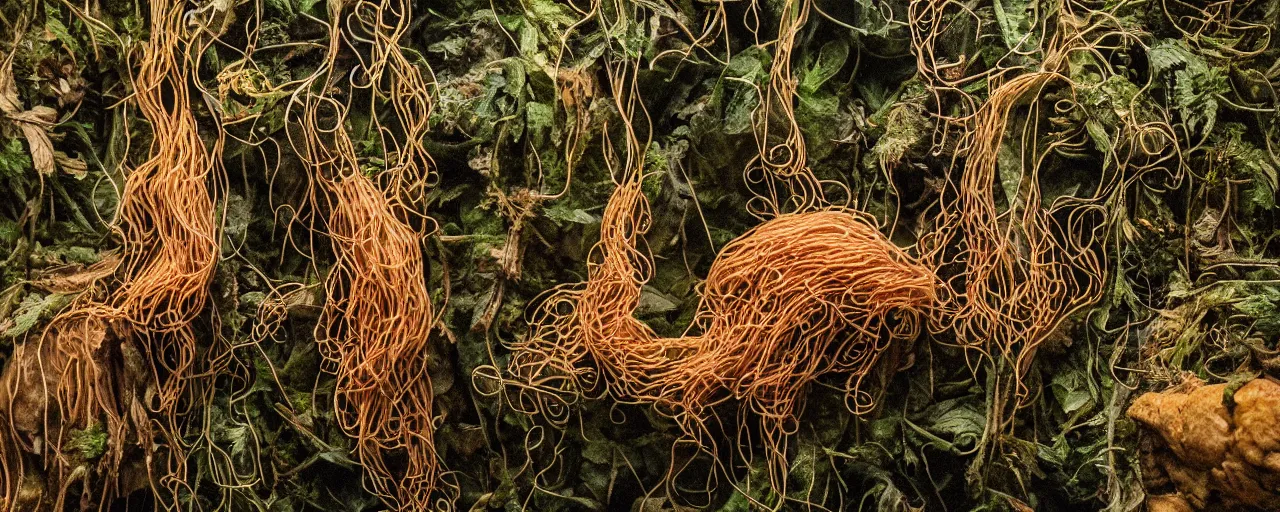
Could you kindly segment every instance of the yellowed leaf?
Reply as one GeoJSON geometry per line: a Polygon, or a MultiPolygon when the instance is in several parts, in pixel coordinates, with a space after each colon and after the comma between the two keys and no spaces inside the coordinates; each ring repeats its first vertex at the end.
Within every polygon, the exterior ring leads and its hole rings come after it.
{"type": "Polygon", "coordinates": [[[34,123],[21,122],[17,124],[21,129],[28,143],[33,164],[37,171],[42,175],[47,176],[52,174],[55,169],[55,163],[53,147],[44,127],[34,123]]]}
{"type": "Polygon", "coordinates": [[[6,61],[0,69],[0,113],[7,115],[14,114],[22,110],[21,102],[17,92],[16,85],[14,80],[11,61],[6,61]]]}
{"type": "Polygon", "coordinates": [[[10,114],[9,117],[15,121],[22,123],[26,123],[38,125],[43,127],[52,126],[55,122],[57,118],[57,113],[55,109],[45,106],[37,106],[33,108],[17,114],[10,114]]]}
{"type": "Polygon", "coordinates": [[[38,106],[17,114],[5,113],[21,130],[28,143],[34,167],[41,174],[47,176],[52,174],[55,169],[55,158],[52,143],[48,136],[46,128],[53,125],[57,117],[57,111],[47,106],[38,106]]]}
{"type": "Polygon", "coordinates": [[[88,163],[77,157],[72,157],[61,151],[54,151],[54,158],[60,168],[65,172],[77,178],[82,178],[87,175],[88,169],[88,163]]]}
{"type": "Polygon", "coordinates": [[[67,294],[80,292],[89,289],[98,281],[113,274],[119,266],[121,259],[117,253],[108,253],[103,255],[102,260],[86,267],[82,265],[67,265],[39,272],[31,282],[33,286],[46,292],[67,294]]]}

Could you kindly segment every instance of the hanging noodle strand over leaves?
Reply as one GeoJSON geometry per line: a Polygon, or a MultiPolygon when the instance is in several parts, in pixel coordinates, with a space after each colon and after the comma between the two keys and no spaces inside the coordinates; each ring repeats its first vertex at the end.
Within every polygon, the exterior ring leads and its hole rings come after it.
{"type": "MultiPolygon", "coordinates": [[[[784,490],[787,471],[786,437],[795,432],[808,386],[827,374],[842,374],[853,412],[866,412],[873,403],[861,384],[890,342],[913,338],[919,331],[918,316],[934,302],[934,274],[880,234],[866,215],[842,209],[782,215],[758,226],[727,245],[713,264],[704,284],[701,305],[688,335],[662,339],[635,317],[643,285],[653,276],[652,260],[639,246],[651,220],[648,203],[640,188],[645,175],[635,166],[625,171],[601,218],[601,239],[593,251],[585,284],[557,289],[535,316],[533,336],[515,346],[510,371],[516,379],[516,407],[562,419],[565,396],[606,392],[615,399],[652,404],[678,422],[686,435],[709,453],[718,453],[710,423],[715,421],[714,407],[732,400],[740,404],[739,438],[746,441],[753,416],[759,421],[773,489],[784,490]]],[[[619,111],[629,112],[620,98],[619,111]]],[[[640,147],[632,139],[627,147],[640,147]]]]}
{"type": "MultiPolygon", "coordinates": [[[[100,303],[88,292],[68,310],[52,320],[36,347],[22,346],[15,358],[27,362],[10,365],[4,376],[1,409],[7,409],[12,444],[25,451],[38,451],[32,440],[47,435],[53,451],[63,452],[70,431],[106,430],[111,444],[92,477],[85,466],[65,467],[65,457],[44,457],[46,473],[58,488],[55,508],[60,509],[69,485],[79,480],[104,487],[93,493],[106,504],[121,490],[115,478],[124,455],[126,439],[133,438],[147,456],[152,489],[162,507],[178,507],[179,496],[187,491],[186,455],[179,420],[192,405],[189,394],[197,372],[197,348],[191,324],[204,309],[219,248],[210,180],[213,167],[191,111],[189,85],[194,73],[186,51],[191,41],[184,38],[182,3],[160,1],[151,3],[151,31],[135,73],[131,101],[154,130],[147,160],[128,172],[119,207],[119,230],[124,250],[120,281],[100,303]],[[34,407],[41,419],[40,424],[18,424],[31,413],[17,408],[34,407]],[[32,385],[45,395],[31,400],[32,385]]],[[[20,478],[27,474],[21,462],[8,463],[4,500],[17,507],[20,478]]]]}
{"type": "Polygon", "coordinates": [[[337,259],[326,280],[327,302],[316,330],[327,370],[337,376],[334,404],[338,424],[356,442],[355,455],[368,474],[367,486],[391,508],[401,510],[451,509],[453,499],[439,482],[442,478],[433,439],[432,390],[428,370],[428,339],[436,317],[427,287],[421,244],[423,234],[409,223],[423,214],[416,208],[432,178],[431,160],[421,144],[431,106],[424,78],[401,52],[398,41],[410,16],[406,2],[357,2],[348,14],[340,4],[330,4],[330,18],[349,22],[331,25],[328,62],[306,86],[328,79],[347,36],[341,29],[361,30],[373,40],[372,59],[361,64],[351,81],[352,89],[371,89],[374,99],[392,101],[398,126],[379,128],[385,153],[398,155],[395,164],[379,175],[388,177],[385,191],[361,171],[345,122],[347,107],[330,97],[314,93],[299,99],[305,148],[299,152],[309,163],[329,213],[325,224],[337,259]]]}
{"type": "Polygon", "coordinates": [[[427,373],[426,344],[434,313],[423,277],[423,262],[417,234],[399,219],[385,197],[368,179],[358,174],[338,178],[327,187],[334,207],[327,224],[338,260],[327,281],[328,300],[320,323],[326,330],[318,333],[327,365],[337,376],[336,395],[337,419],[342,428],[355,438],[360,462],[370,472],[373,491],[393,505],[406,510],[431,509],[431,492],[439,475],[432,435],[432,387],[427,373]],[[384,454],[402,452],[406,462],[398,472],[392,470],[384,454]]]}

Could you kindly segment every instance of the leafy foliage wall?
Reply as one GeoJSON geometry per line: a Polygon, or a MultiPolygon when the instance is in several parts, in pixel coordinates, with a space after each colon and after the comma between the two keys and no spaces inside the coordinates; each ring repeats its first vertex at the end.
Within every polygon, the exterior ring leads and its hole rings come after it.
{"type": "MultiPolygon", "coordinates": [[[[1142,392],[1223,382],[1230,393],[1252,380],[1280,377],[1280,260],[1276,200],[1280,121],[1277,1],[1085,0],[459,0],[451,2],[372,0],[7,0],[0,9],[0,318],[2,506],[20,509],[372,510],[386,507],[527,510],[1139,510],[1146,495],[1178,494],[1204,509],[1264,503],[1212,485],[1199,494],[1156,458],[1161,438],[1125,412],[1142,392]],[[818,378],[807,386],[785,444],[783,486],[772,480],[765,447],[730,400],[715,407],[726,441],[701,451],[668,413],[601,388],[525,403],[510,369],[513,349],[537,333],[537,310],[557,288],[587,281],[606,206],[634,169],[652,218],[637,248],[654,263],[633,310],[660,337],[679,337],[695,322],[707,273],[725,245],[779,213],[839,207],[865,211],[888,239],[930,266],[946,287],[917,337],[892,342],[862,383],[874,406],[851,412],[843,378],[818,378]],[[415,460],[404,447],[362,448],[347,417],[379,410],[343,406],[366,399],[383,405],[398,444],[426,432],[429,456],[415,460]],[[381,453],[389,475],[417,466],[440,469],[421,496],[387,501],[368,454],[381,453]],[[358,294],[361,261],[377,269],[418,261],[422,276],[386,278],[367,310],[338,300],[358,294]],[[124,311],[148,266],[177,246],[153,307],[124,311]],[[402,389],[430,380],[426,391],[381,390],[362,399],[360,383],[400,372],[402,389]],[[386,222],[336,222],[363,193],[386,222]],[[373,342],[404,350],[372,370],[359,364],[373,342]],[[129,179],[167,170],[161,187],[144,197],[129,179]],[[983,278],[984,250],[1007,256],[983,278]],[[966,212],[968,196],[990,207],[989,217],[966,212]],[[399,404],[427,403],[414,418],[399,404]],[[1034,278],[1057,264],[1050,285],[1034,278]]],[[[1274,496],[1279,465],[1254,477],[1274,496]]]]}

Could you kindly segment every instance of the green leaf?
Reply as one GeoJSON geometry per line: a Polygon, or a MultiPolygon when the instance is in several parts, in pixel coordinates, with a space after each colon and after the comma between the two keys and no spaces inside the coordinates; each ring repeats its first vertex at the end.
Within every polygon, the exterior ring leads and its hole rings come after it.
{"type": "Polygon", "coordinates": [[[350,458],[346,452],[342,450],[331,450],[317,454],[320,458],[328,462],[348,468],[353,468],[358,467],[358,464],[350,458]]]}
{"type": "Polygon", "coordinates": [[[71,35],[65,25],[57,17],[60,13],[58,8],[55,3],[50,2],[46,4],[46,14],[45,29],[52,34],[57,40],[63,44],[70,53],[75,54],[80,54],[80,46],[76,38],[71,35]]]}
{"type": "Polygon", "coordinates": [[[555,125],[555,114],[553,108],[549,105],[542,103],[532,101],[525,104],[525,109],[527,129],[531,132],[536,133],[544,133],[555,125]]]}
{"type": "Polygon", "coordinates": [[[928,410],[927,417],[934,418],[929,430],[941,436],[948,436],[954,443],[966,438],[976,439],[981,437],[985,429],[986,417],[981,408],[981,397],[967,396],[940,402],[928,410]]]}
{"type": "Polygon", "coordinates": [[[849,52],[849,46],[842,38],[825,43],[820,50],[816,61],[810,69],[806,72],[801,80],[798,93],[802,96],[811,95],[838,72],[846,63],[849,52]]]}
{"type": "Polygon", "coordinates": [[[759,88],[768,75],[767,65],[769,60],[769,55],[757,47],[740,53],[733,58],[725,69],[724,76],[717,88],[729,97],[725,106],[722,129],[724,134],[734,135],[748,133],[753,125],[753,116],[761,101],[759,88]]]}
{"type": "Polygon", "coordinates": [[[752,129],[753,115],[760,103],[760,99],[756,89],[751,87],[741,86],[734,88],[735,92],[726,109],[722,131],[726,134],[740,134],[747,133],[752,129]]]}
{"type": "Polygon", "coordinates": [[[1001,34],[1006,46],[1010,50],[1015,50],[1022,46],[1030,28],[1027,13],[1029,6],[1029,2],[1017,0],[993,0],[995,17],[1001,30],[1001,34]]]}
{"type": "Polygon", "coordinates": [[[535,55],[538,51],[538,44],[540,39],[538,30],[534,27],[527,23],[521,25],[518,31],[519,43],[519,47],[522,54],[530,56],[535,55]]]}
{"type": "Polygon", "coordinates": [[[439,53],[447,57],[456,57],[461,55],[471,39],[467,37],[460,36],[446,39],[428,46],[426,51],[434,53],[439,53]]]}
{"type": "Polygon", "coordinates": [[[594,441],[586,443],[586,447],[582,452],[583,458],[596,464],[607,465],[611,462],[614,451],[613,443],[606,441],[594,441]]]}
{"type": "Polygon", "coordinates": [[[1088,119],[1085,123],[1086,130],[1099,153],[1104,156],[1104,165],[1110,163],[1111,156],[1112,142],[1111,136],[1101,122],[1093,119],[1088,119]]]}
{"type": "Polygon", "coordinates": [[[18,178],[22,177],[32,169],[32,161],[21,140],[19,137],[11,137],[0,151],[0,177],[18,178]]]}
{"type": "Polygon", "coordinates": [[[51,316],[55,312],[65,306],[69,301],[69,296],[55,293],[45,296],[38,293],[31,293],[25,297],[19,305],[12,318],[4,324],[11,324],[3,333],[4,337],[14,338],[23,335],[43,319],[51,316]]]}
{"type": "Polygon", "coordinates": [[[1252,318],[1253,329],[1260,334],[1269,338],[1273,338],[1280,334],[1280,288],[1273,286],[1256,286],[1243,300],[1233,305],[1234,309],[1252,318]]]}
{"type": "Polygon", "coordinates": [[[885,116],[884,127],[884,134],[877,140],[871,151],[882,164],[891,165],[898,163],[912,150],[923,146],[926,140],[927,131],[929,127],[929,121],[922,113],[919,107],[907,102],[902,102],[893,107],[885,116]]]}
{"type": "Polygon", "coordinates": [[[832,150],[836,140],[846,138],[853,129],[851,116],[841,109],[840,98],[830,92],[823,91],[807,96],[801,96],[796,111],[796,119],[805,135],[809,157],[814,160],[825,158],[832,150]]]}
{"type": "Polygon", "coordinates": [[[1189,69],[1175,71],[1175,82],[1174,95],[1175,101],[1189,131],[1195,132],[1202,127],[1205,134],[1211,132],[1216,121],[1219,104],[1217,96],[1229,92],[1230,88],[1225,75],[1214,67],[1202,72],[1196,72],[1189,69]]]}
{"type": "Polygon", "coordinates": [[[242,196],[231,192],[227,197],[224,205],[226,217],[225,228],[225,234],[233,239],[238,240],[246,234],[252,219],[252,211],[251,204],[242,196]]]}
{"type": "Polygon", "coordinates": [[[7,245],[15,244],[21,235],[21,230],[17,223],[7,219],[0,218],[0,243],[7,245]]]}
{"type": "Polygon", "coordinates": [[[296,10],[300,13],[306,13],[314,15],[318,14],[315,9],[316,6],[321,4],[321,0],[296,0],[296,10]]]}
{"type": "Polygon", "coordinates": [[[1093,399],[1086,376],[1075,367],[1065,367],[1053,375],[1051,382],[1051,388],[1053,393],[1064,413],[1070,414],[1082,409],[1085,405],[1090,405],[1093,399]]]}
{"type": "Polygon", "coordinates": [[[1148,55],[1153,75],[1161,75],[1172,71],[1174,84],[1173,97],[1175,105],[1190,132],[1211,132],[1216,121],[1219,104],[1217,96],[1230,93],[1231,88],[1226,76],[1220,69],[1213,67],[1200,55],[1191,50],[1183,40],[1166,39],[1148,49],[1148,55]]]}
{"type": "Polygon", "coordinates": [[[1153,75],[1158,75],[1182,66],[1195,73],[1205,72],[1208,68],[1203,59],[1189,49],[1185,42],[1177,39],[1165,39],[1150,48],[1147,53],[1153,75]]]}
{"type": "Polygon", "coordinates": [[[1023,165],[1019,145],[1006,143],[1001,145],[997,154],[997,167],[1001,186],[1005,193],[1010,208],[1014,208],[1019,204],[1018,195],[1023,177],[1023,165]]]}
{"type": "Polygon", "coordinates": [[[636,313],[639,316],[645,316],[666,313],[677,310],[679,304],[678,299],[647,286],[643,288],[636,313]]]}
{"type": "Polygon", "coordinates": [[[571,25],[576,21],[566,6],[552,0],[533,0],[528,2],[529,10],[527,14],[531,19],[544,25],[551,31],[558,32],[571,25]]]}
{"type": "Polygon", "coordinates": [[[544,210],[544,215],[553,221],[562,226],[567,223],[581,224],[588,225],[598,223],[601,219],[597,216],[591,214],[580,208],[574,208],[562,203],[558,203],[544,210]]]}
{"type": "Polygon", "coordinates": [[[70,439],[68,443],[68,447],[79,451],[79,455],[86,461],[98,459],[106,452],[108,440],[108,436],[100,423],[94,423],[91,427],[85,430],[72,430],[70,433],[70,439]]]}

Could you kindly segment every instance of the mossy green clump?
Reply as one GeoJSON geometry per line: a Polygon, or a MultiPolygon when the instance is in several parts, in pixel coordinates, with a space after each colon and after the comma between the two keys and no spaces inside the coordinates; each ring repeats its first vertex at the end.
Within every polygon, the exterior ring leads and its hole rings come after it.
{"type": "Polygon", "coordinates": [[[106,451],[108,444],[109,436],[100,423],[95,423],[90,428],[83,430],[71,430],[70,435],[70,441],[66,446],[85,461],[92,461],[101,457],[106,451]]]}

